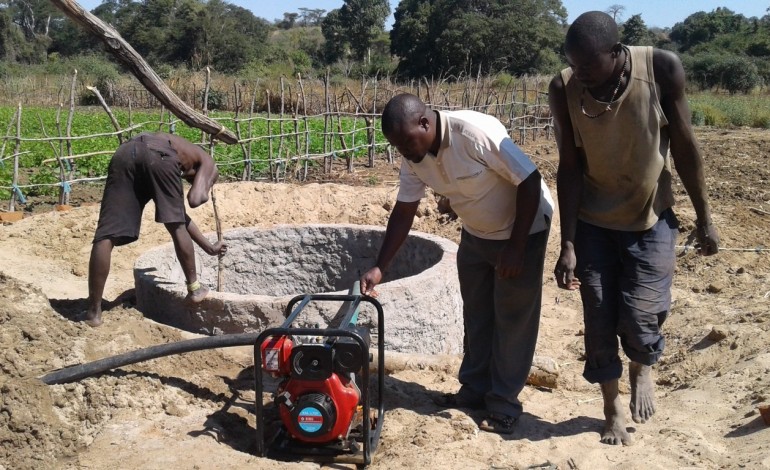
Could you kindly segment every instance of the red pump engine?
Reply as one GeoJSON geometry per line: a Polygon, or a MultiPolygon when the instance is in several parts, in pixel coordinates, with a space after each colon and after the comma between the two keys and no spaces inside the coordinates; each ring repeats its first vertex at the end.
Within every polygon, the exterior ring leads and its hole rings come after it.
{"type": "Polygon", "coordinates": [[[350,295],[328,294],[309,294],[296,296],[286,305],[286,319],[280,327],[265,329],[258,335],[254,345],[254,363],[259,371],[255,375],[256,452],[259,456],[292,460],[298,457],[329,462],[369,464],[377,448],[383,423],[384,357],[384,315],[382,307],[375,299],[362,295],[356,281],[350,295]],[[332,320],[338,327],[320,328],[298,327],[295,322],[306,305],[316,301],[344,302],[332,320]],[[363,301],[371,305],[377,310],[377,361],[376,394],[371,392],[370,362],[374,359],[370,352],[371,338],[368,328],[357,325],[360,305],[363,301]],[[273,394],[273,400],[282,424],[267,440],[264,403],[262,399],[263,377],[266,373],[278,378],[279,382],[273,394]]]}
{"type": "MultiPolygon", "coordinates": [[[[301,442],[323,444],[346,439],[354,425],[361,422],[360,390],[354,376],[363,367],[361,346],[350,338],[327,336],[270,336],[261,345],[262,365],[264,370],[276,377],[284,377],[275,394],[275,403],[284,426],[292,438],[301,442]]],[[[356,328],[365,341],[368,349],[369,339],[368,329],[356,328]]]]}

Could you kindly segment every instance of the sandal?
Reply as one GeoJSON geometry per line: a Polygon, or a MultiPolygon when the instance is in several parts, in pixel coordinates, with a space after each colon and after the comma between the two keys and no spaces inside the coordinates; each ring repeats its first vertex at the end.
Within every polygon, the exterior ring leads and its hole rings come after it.
{"type": "Polygon", "coordinates": [[[511,434],[514,430],[518,421],[518,418],[498,413],[491,413],[478,425],[480,430],[501,434],[511,434]]]}
{"type": "Polygon", "coordinates": [[[433,397],[434,403],[444,408],[459,408],[482,409],[486,406],[483,399],[474,400],[462,397],[462,396],[456,393],[445,393],[433,397]]]}

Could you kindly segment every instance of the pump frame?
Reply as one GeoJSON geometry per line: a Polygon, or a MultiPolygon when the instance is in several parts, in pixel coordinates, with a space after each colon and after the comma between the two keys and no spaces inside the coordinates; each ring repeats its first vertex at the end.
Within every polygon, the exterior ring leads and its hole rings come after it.
{"type": "Polygon", "coordinates": [[[256,446],[257,454],[262,457],[290,458],[309,457],[313,460],[322,460],[343,463],[354,463],[369,465],[378,445],[384,418],[384,314],[381,304],[375,299],[367,295],[317,294],[297,295],[289,301],[285,310],[287,317],[281,327],[265,329],[257,338],[254,347],[255,384],[256,446]],[[271,336],[303,336],[348,337],[357,342],[361,349],[362,368],[361,373],[362,434],[360,440],[362,448],[358,450],[348,450],[332,445],[302,443],[288,436],[283,426],[271,440],[271,446],[267,445],[265,433],[263,393],[263,376],[261,346],[264,341],[271,336]],[[294,328],[290,326],[297,318],[305,307],[312,301],[335,301],[350,302],[350,306],[341,321],[341,325],[354,325],[361,302],[366,302],[376,307],[378,318],[378,357],[377,378],[378,382],[376,423],[373,430],[369,387],[370,381],[370,358],[369,347],[361,336],[355,331],[343,328],[294,328]]]}

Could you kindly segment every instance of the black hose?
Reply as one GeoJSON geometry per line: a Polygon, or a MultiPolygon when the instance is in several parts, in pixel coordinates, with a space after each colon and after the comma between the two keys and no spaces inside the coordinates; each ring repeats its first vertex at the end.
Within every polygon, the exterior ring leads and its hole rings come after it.
{"type": "Polygon", "coordinates": [[[249,345],[254,345],[260,333],[240,333],[206,337],[153,346],[121,354],[84,364],[67,367],[49,373],[40,378],[45,384],[51,385],[72,382],[104,372],[111,369],[160,357],[200,350],[249,345]]]}

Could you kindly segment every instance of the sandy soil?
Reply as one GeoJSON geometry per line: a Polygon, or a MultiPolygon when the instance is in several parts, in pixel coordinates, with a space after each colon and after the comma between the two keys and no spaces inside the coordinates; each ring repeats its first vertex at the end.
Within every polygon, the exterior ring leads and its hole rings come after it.
{"type": "MultiPolygon", "coordinates": [[[[770,247],[770,131],[698,129],[705,158],[710,195],[724,250],[717,257],[703,258],[684,248],[679,249],[672,313],[666,324],[667,352],[655,370],[659,411],[650,423],[638,425],[628,421],[637,444],[626,448],[599,443],[602,414],[599,390],[582,379],[583,353],[580,302],[577,294],[558,290],[549,273],[545,276],[543,315],[537,353],[554,359],[561,366],[557,389],[527,387],[521,396],[526,411],[514,435],[504,437],[479,431],[477,425],[482,416],[469,410],[439,409],[430,397],[459,388],[453,370],[408,369],[387,376],[383,434],[371,468],[576,469],[770,468],[770,429],[759,415],[757,406],[770,403],[770,247]]],[[[146,320],[133,306],[132,263],[141,252],[170,240],[163,227],[152,222],[153,210],[147,211],[140,242],[114,251],[104,327],[93,329],[73,320],[85,307],[88,256],[99,205],[86,203],[68,212],[41,211],[39,203],[35,214],[0,230],[0,469],[83,468],[319,468],[315,463],[281,463],[256,457],[252,348],[202,351],[152,360],[71,384],[47,386],[35,378],[52,370],[148,346],[190,338],[194,335],[146,320]]],[[[325,222],[384,224],[396,193],[396,168],[380,162],[375,174],[365,168],[334,183],[299,185],[236,183],[218,185],[217,196],[223,228],[290,223],[325,222]]],[[[458,240],[459,224],[440,215],[431,200],[423,204],[415,229],[458,240]]],[[[556,156],[553,142],[541,141],[526,146],[552,187],[556,156]]],[[[676,186],[677,212],[682,224],[680,245],[684,246],[693,227],[693,213],[681,185],[676,186]]],[[[190,212],[204,230],[215,230],[211,205],[190,212]]],[[[556,219],[545,269],[550,273],[557,253],[558,223],[556,219]]]]}

